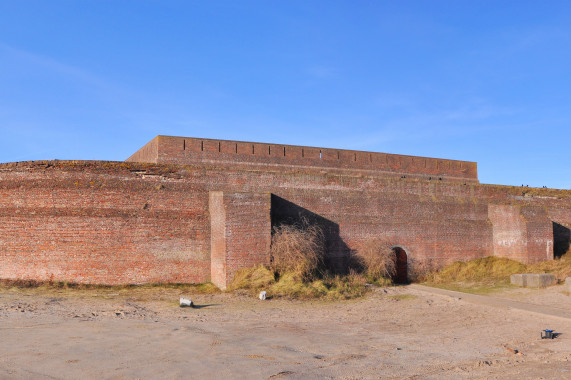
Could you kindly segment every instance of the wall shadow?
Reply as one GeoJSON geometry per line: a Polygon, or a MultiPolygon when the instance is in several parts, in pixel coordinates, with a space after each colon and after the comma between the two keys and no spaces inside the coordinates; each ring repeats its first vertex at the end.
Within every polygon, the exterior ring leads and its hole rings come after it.
{"type": "Polygon", "coordinates": [[[553,237],[554,247],[553,245],[554,253],[554,257],[559,258],[563,255],[569,251],[571,239],[571,230],[565,226],[557,223],[553,221],[553,237]]]}
{"type": "Polygon", "coordinates": [[[324,233],[326,250],[324,260],[326,268],[335,274],[347,274],[352,254],[352,252],[341,237],[338,224],[302,207],[274,194],[271,194],[271,219],[272,229],[281,225],[289,225],[302,224],[305,219],[309,224],[319,226],[324,233]]]}

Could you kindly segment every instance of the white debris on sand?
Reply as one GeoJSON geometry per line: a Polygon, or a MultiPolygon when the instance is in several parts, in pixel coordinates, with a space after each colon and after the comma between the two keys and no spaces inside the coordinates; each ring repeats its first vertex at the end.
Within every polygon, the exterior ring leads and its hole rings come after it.
{"type": "Polygon", "coordinates": [[[193,303],[191,299],[186,298],[182,297],[180,297],[180,306],[183,307],[193,307],[193,303]]]}

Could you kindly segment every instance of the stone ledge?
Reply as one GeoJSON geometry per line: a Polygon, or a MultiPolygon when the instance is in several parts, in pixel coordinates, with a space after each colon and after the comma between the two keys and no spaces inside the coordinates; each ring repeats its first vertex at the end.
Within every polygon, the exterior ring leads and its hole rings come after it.
{"type": "Polygon", "coordinates": [[[538,288],[542,288],[550,286],[555,285],[557,281],[554,274],[550,274],[546,273],[540,274],[531,273],[529,274],[514,274],[510,276],[510,281],[512,285],[516,285],[521,287],[538,288]]]}

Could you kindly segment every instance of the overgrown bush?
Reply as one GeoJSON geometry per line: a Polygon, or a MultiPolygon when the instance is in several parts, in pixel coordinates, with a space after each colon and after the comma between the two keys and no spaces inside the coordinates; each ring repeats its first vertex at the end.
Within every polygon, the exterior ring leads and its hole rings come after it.
{"type": "Polygon", "coordinates": [[[345,276],[335,276],[327,271],[324,264],[325,246],[324,234],[321,228],[306,221],[293,225],[284,225],[274,228],[270,253],[271,259],[269,267],[259,266],[243,269],[237,272],[228,290],[247,289],[255,293],[265,289],[269,297],[283,297],[303,299],[314,298],[337,299],[347,299],[361,296],[367,292],[365,276],[352,272],[345,276]]]}
{"type": "Polygon", "coordinates": [[[303,281],[308,281],[313,279],[323,267],[323,263],[325,252],[325,240],[323,230],[318,226],[309,224],[305,219],[302,223],[291,225],[282,225],[274,228],[272,238],[270,254],[271,259],[270,268],[279,276],[289,272],[297,274],[303,281]]]}
{"type": "Polygon", "coordinates": [[[386,285],[391,283],[396,271],[396,256],[394,251],[389,244],[379,239],[371,239],[364,243],[357,252],[356,258],[357,267],[361,266],[361,269],[366,276],[368,282],[380,285],[386,285]]]}

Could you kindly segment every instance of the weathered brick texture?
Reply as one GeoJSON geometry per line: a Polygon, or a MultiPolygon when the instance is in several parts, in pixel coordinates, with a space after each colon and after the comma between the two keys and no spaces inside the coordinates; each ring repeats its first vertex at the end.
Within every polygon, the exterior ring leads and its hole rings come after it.
{"type": "Polygon", "coordinates": [[[271,240],[270,193],[231,193],[219,191],[209,193],[211,226],[211,282],[222,289],[226,289],[237,270],[247,267],[251,267],[257,264],[269,264],[270,258],[269,252],[271,240]]]}
{"type": "Polygon", "coordinates": [[[554,237],[553,228],[553,223],[548,217],[544,208],[527,206],[513,205],[502,205],[490,204],[488,208],[489,212],[489,217],[493,226],[493,255],[501,257],[505,257],[526,263],[531,263],[553,258],[554,237]]]}
{"type": "Polygon", "coordinates": [[[410,259],[428,258],[438,265],[496,254],[529,263],[552,257],[554,249],[564,247],[571,225],[571,191],[478,184],[475,163],[304,147],[161,137],[153,140],[127,162],[59,161],[0,164],[0,278],[17,278],[111,284],[162,282],[203,282],[212,280],[223,286],[241,266],[267,262],[271,222],[297,215],[309,215],[326,227],[331,258],[342,268],[347,258],[370,239],[380,239],[391,245],[403,247],[410,259]]]}
{"type": "Polygon", "coordinates": [[[369,152],[335,149],[235,141],[163,136],[158,136],[125,161],[130,162],[148,162],[174,164],[183,164],[196,163],[207,164],[214,163],[235,165],[241,163],[250,166],[269,166],[290,168],[293,166],[326,168],[340,170],[354,170],[381,172],[390,175],[453,180],[468,182],[477,182],[477,165],[473,162],[369,152]]]}

